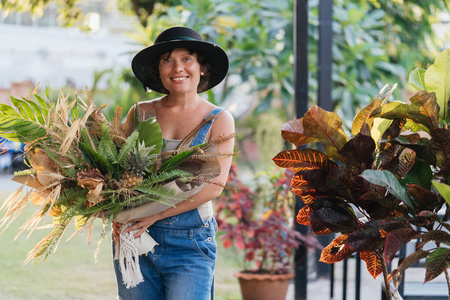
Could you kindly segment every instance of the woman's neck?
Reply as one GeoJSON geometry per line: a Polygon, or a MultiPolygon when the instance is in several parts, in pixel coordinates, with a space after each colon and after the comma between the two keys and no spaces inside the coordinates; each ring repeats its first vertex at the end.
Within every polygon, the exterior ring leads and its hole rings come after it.
{"type": "Polygon", "coordinates": [[[183,108],[187,106],[191,107],[195,107],[201,100],[197,93],[187,93],[183,94],[170,94],[162,98],[162,105],[165,107],[173,107],[177,106],[181,108],[183,108]]]}

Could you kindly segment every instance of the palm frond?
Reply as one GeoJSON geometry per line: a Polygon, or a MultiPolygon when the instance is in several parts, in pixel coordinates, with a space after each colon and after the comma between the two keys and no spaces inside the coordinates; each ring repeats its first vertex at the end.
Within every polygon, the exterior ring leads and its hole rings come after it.
{"type": "Polygon", "coordinates": [[[120,167],[125,168],[126,168],[131,151],[132,151],[136,144],[139,136],[139,132],[135,131],[126,139],[126,143],[122,144],[121,148],[120,148],[118,157],[117,158],[117,162],[120,167]]]}
{"type": "Polygon", "coordinates": [[[164,203],[168,203],[163,199],[170,199],[177,198],[177,194],[175,190],[167,187],[161,186],[154,186],[150,188],[138,187],[132,188],[144,194],[153,201],[161,201],[161,199],[164,203]]]}
{"type": "Polygon", "coordinates": [[[165,183],[180,178],[186,177],[190,177],[192,174],[188,172],[178,169],[174,169],[176,170],[161,172],[150,174],[148,178],[144,179],[142,183],[136,185],[138,186],[135,187],[144,187],[144,188],[156,185],[165,183]]]}

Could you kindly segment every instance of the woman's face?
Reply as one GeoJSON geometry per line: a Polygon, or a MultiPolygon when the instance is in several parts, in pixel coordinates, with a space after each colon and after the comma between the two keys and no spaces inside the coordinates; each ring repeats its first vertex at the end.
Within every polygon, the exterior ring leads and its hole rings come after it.
{"type": "Polygon", "coordinates": [[[170,52],[162,55],[159,64],[159,72],[163,86],[168,90],[170,94],[193,92],[197,93],[197,88],[200,81],[201,69],[200,63],[198,61],[197,54],[182,48],[177,48],[170,52]]]}

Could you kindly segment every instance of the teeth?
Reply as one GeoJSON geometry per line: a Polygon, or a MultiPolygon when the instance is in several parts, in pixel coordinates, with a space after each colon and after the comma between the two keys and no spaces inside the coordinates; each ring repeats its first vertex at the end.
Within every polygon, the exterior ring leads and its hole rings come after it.
{"type": "Polygon", "coordinates": [[[187,77],[180,77],[176,78],[173,78],[174,81],[180,81],[185,79],[187,77]]]}

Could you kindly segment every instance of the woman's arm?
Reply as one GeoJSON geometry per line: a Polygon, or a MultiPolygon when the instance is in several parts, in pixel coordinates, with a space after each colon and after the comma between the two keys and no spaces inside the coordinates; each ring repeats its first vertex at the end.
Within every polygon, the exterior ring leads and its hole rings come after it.
{"type": "MultiPolygon", "coordinates": [[[[137,223],[131,226],[126,229],[127,232],[139,229],[139,231],[135,234],[135,238],[139,237],[145,230],[159,220],[186,212],[196,208],[203,204],[220,196],[223,189],[221,186],[225,185],[226,183],[232,160],[231,156],[218,157],[218,160],[221,170],[219,176],[213,180],[217,184],[210,184],[193,196],[188,199],[181,202],[174,207],[169,208],[155,215],[149,216],[142,218],[131,220],[129,221],[137,223]]],[[[226,136],[235,132],[234,120],[231,114],[224,110],[215,120],[212,126],[210,140],[214,140],[218,139],[222,136],[226,136]]],[[[218,144],[217,149],[218,153],[231,154],[233,153],[234,145],[234,138],[218,144]]]]}

